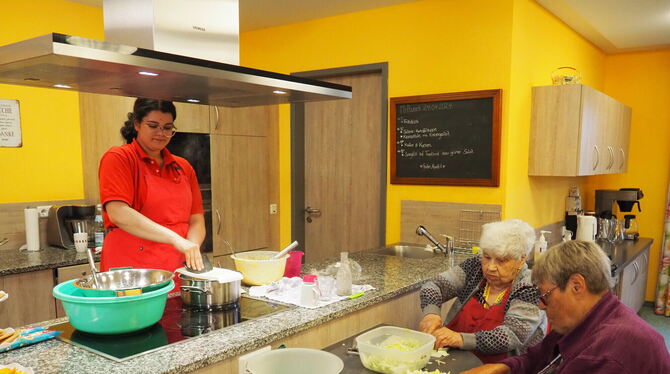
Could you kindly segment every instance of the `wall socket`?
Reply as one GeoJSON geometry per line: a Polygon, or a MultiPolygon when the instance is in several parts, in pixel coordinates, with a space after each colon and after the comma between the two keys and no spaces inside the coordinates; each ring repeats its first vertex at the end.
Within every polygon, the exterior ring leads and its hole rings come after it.
{"type": "Polygon", "coordinates": [[[273,215],[278,213],[278,205],[276,204],[270,204],[270,214],[273,215]]]}
{"type": "Polygon", "coordinates": [[[251,352],[239,357],[238,364],[238,374],[251,374],[247,369],[248,363],[257,355],[261,353],[266,352],[271,350],[271,346],[266,346],[251,352]]]}
{"type": "Polygon", "coordinates": [[[48,206],[37,206],[36,208],[38,212],[38,216],[41,218],[45,218],[48,217],[50,208],[51,208],[51,205],[46,205],[48,206]]]}

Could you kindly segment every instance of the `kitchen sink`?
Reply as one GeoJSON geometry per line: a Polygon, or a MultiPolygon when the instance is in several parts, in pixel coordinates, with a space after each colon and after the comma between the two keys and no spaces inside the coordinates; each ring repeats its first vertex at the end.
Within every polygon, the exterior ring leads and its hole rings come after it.
{"type": "Polygon", "coordinates": [[[442,255],[443,257],[443,254],[439,252],[435,252],[432,250],[428,250],[426,246],[424,245],[413,243],[394,243],[383,248],[371,251],[372,253],[384,255],[403,257],[424,259],[442,255]]]}

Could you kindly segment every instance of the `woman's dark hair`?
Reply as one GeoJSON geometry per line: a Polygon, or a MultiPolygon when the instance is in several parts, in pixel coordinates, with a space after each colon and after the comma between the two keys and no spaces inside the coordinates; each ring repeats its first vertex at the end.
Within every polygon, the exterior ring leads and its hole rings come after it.
{"type": "Polygon", "coordinates": [[[128,112],[128,120],[124,122],[124,125],[120,131],[127,144],[130,144],[137,136],[137,132],[134,127],[135,121],[141,122],[146,115],[153,111],[157,110],[164,113],[168,113],[172,114],[174,120],[176,120],[176,109],[172,101],[143,98],[137,98],[133,107],[133,112],[128,112]]]}

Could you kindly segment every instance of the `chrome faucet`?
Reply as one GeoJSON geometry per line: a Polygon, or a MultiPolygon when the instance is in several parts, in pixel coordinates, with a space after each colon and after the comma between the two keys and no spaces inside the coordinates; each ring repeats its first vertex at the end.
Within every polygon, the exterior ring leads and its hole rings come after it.
{"type": "Polygon", "coordinates": [[[416,230],[416,234],[420,236],[424,236],[438,249],[446,255],[447,255],[451,252],[449,247],[453,248],[453,240],[448,240],[452,238],[447,236],[447,245],[446,247],[433,237],[427,230],[423,225],[419,225],[416,230]]]}

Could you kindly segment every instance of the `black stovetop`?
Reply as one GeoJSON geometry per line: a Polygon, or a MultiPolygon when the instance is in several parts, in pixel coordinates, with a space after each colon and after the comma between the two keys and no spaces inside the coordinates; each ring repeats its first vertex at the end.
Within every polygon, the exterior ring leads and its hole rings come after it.
{"type": "Polygon", "coordinates": [[[180,297],[168,298],[163,316],[159,322],[142,330],[125,334],[105,335],[87,333],[77,330],[68,322],[50,326],[51,330],[62,331],[60,339],[112,360],[121,362],[140,355],[145,354],[165,346],[183,341],[242,322],[255,319],[291,308],[290,306],[242,296],[239,302],[220,310],[197,310],[184,307],[180,297]]]}

